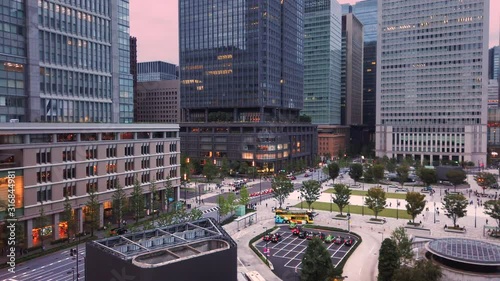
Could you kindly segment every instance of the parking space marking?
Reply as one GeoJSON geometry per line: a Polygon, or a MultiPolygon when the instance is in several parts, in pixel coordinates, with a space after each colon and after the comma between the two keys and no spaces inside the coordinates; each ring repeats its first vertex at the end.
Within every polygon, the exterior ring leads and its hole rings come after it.
{"type": "MultiPolygon", "coordinates": [[[[294,242],[298,239],[300,238],[297,237],[291,241],[288,244],[287,243],[285,247],[292,244],[294,242]]],[[[295,249],[296,248],[301,244],[302,244],[302,240],[299,244],[295,245],[296,244],[292,245],[295,246],[289,251],[287,252],[291,252],[290,251],[295,249]]],[[[281,249],[276,252],[276,254],[277,254],[282,251],[286,251],[282,249],[284,248],[281,249]]]]}

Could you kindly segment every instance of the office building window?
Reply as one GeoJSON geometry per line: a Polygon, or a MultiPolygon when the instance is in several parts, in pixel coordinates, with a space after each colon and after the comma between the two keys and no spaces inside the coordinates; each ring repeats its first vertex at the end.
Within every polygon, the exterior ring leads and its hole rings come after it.
{"type": "Polygon", "coordinates": [[[157,170],[156,173],[156,179],[157,181],[162,180],[164,180],[164,171],[162,168],[161,170],[157,170]]]}
{"type": "Polygon", "coordinates": [[[150,173],[148,172],[143,172],[141,175],[141,183],[146,183],[150,182],[150,173]]]}
{"type": "Polygon", "coordinates": [[[88,160],[93,159],[97,159],[97,147],[95,146],[88,146],[86,150],[86,159],[88,160]]]}
{"type": "Polygon", "coordinates": [[[177,143],[171,143],[169,147],[170,147],[170,152],[177,152],[177,143]]]}
{"type": "Polygon", "coordinates": [[[117,171],[117,161],[115,160],[111,161],[107,161],[109,162],[106,164],[106,173],[116,173],[117,171]]]}
{"type": "Polygon", "coordinates": [[[95,180],[89,180],[86,185],[86,191],[87,193],[91,193],[93,190],[93,192],[97,192],[97,180],[93,179],[95,180]]]}
{"type": "Polygon", "coordinates": [[[134,169],[134,159],[127,159],[125,163],[125,171],[133,171],[134,169]]]}
{"type": "Polygon", "coordinates": [[[160,156],[156,158],[156,167],[163,167],[164,165],[164,157],[162,156],[160,156]]]}
{"type": "Polygon", "coordinates": [[[157,143],[156,146],[156,153],[164,153],[164,143],[157,143]]]}
{"type": "Polygon", "coordinates": [[[74,147],[70,148],[66,148],[62,153],[62,159],[64,162],[69,161],[76,161],[76,148],[74,147]]]}
{"type": "Polygon", "coordinates": [[[92,176],[97,176],[97,163],[93,162],[95,163],[88,163],[86,167],[86,175],[87,177],[92,176]]]}
{"type": "Polygon", "coordinates": [[[76,196],[76,184],[74,183],[70,183],[72,184],[65,184],[67,185],[63,187],[63,196],[65,197],[69,197],[76,196]]]}
{"type": "Polygon", "coordinates": [[[41,186],[37,192],[37,202],[51,201],[52,199],[52,186],[43,186],[42,188],[41,186]]]}
{"type": "Polygon", "coordinates": [[[169,163],[171,165],[176,165],[177,163],[177,157],[175,154],[174,156],[170,156],[169,163]]]}
{"type": "Polygon", "coordinates": [[[50,149],[40,149],[36,154],[36,163],[39,164],[43,164],[50,163],[51,161],[51,153],[50,149]]]}
{"type": "Polygon", "coordinates": [[[72,179],[76,178],[76,169],[75,165],[66,165],[63,171],[63,179],[67,180],[68,179],[72,179]]]}
{"type": "Polygon", "coordinates": [[[125,178],[125,186],[132,186],[134,183],[134,174],[127,174],[125,178]]]}
{"type": "Polygon", "coordinates": [[[37,183],[42,183],[51,182],[51,168],[49,167],[46,167],[38,169],[37,174],[37,183]]]}
{"type": "Polygon", "coordinates": [[[115,177],[109,177],[107,180],[106,184],[107,190],[115,189],[117,186],[117,178],[115,177]]]}
{"type": "Polygon", "coordinates": [[[172,178],[178,177],[177,176],[177,170],[176,168],[172,168],[170,171],[169,177],[172,178]]]}
{"type": "Polygon", "coordinates": [[[127,146],[126,144],[125,151],[125,156],[133,156],[134,154],[134,145],[132,144],[128,144],[127,146]]]}
{"type": "Polygon", "coordinates": [[[117,149],[116,145],[109,145],[106,149],[106,157],[109,158],[113,157],[117,157],[117,149]]]}
{"type": "Polygon", "coordinates": [[[141,155],[145,155],[150,154],[150,147],[148,143],[145,143],[141,145],[141,155]]]}
{"type": "Polygon", "coordinates": [[[146,157],[142,159],[141,162],[141,169],[146,169],[150,168],[150,157],[146,157]]]}

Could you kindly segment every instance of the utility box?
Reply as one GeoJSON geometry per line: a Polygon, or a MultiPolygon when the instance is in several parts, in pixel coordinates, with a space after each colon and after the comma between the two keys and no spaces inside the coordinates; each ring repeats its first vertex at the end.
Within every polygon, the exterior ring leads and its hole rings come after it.
{"type": "Polygon", "coordinates": [[[245,206],[241,205],[238,205],[235,210],[236,217],[237,216],[242,216],[246,214],[246,210],[245,206]]]}

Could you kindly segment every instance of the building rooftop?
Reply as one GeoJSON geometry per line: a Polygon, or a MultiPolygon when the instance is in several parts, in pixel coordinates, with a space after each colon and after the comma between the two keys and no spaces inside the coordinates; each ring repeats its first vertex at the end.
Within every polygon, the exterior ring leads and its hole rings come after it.
{"type": "Polygon", "coordinates": [[[143,231],[139,232],[129,233],[99,240],[88,243],[89,246],[93,246],[125,260],[133,260],[133,263],[139,266],[145,267],[173,262],[182,259],[211,252],[223,250],[232,247],[236,247],[236,244],[220,225],[217,224],[213,218],[205,218],[199,220],[171,225],[143,231]]]}
{"type": "Polygon", "coordinates": [[[460,238],[444,238],[431,241],[427,246],[427,250],[437,256],[458,262],[469,264],[487,266],[500,266],[500,246],[482,241],[460,238]]]}

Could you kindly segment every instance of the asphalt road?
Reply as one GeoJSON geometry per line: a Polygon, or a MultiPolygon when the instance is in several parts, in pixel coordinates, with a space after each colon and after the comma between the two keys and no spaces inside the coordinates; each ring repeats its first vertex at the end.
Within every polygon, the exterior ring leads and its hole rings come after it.
{"type": "MultiPolygon", "coordinates": [[[[60,251],[49,255],[40,257],[18,265],[16,267],[15,273],[8,272],[6,268],[0,270],[0,280],[11,281],[66,281],[73,280],[73,273],[76,274],[76,261],[75,257],[70,256],[70,249],[60,251]]],[[[83,243],[79,245],[79,257],[80,257],[78,270],[80,274],[80,280],[85,280],[84,275],[84,266],[85,244],[83,243]]]]}

